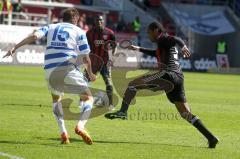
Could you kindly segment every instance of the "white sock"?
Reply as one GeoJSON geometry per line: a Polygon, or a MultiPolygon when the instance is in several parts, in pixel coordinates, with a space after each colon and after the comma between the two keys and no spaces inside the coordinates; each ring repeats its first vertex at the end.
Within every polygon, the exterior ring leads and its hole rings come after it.
{"type": "Polygon", "coordinates": [[[86,100],[88,101],[84,101],[83,104],[82,110],[80,114],[80,119],[78,123],[78,127],[82,130],[84,130],[85,125],[87,122],[87,121],[91,114],[91,111],[93,103],[92,100],[86,100]]]}
{"type": "Polygon", "coordinates": [[[64,121],[63,116],[63,111],[61,102],[55,102],[57,103],[53,103],[53,113],[55,117],[59,127],[61,135],[63,133],[67,133],[67,132],[64,121]]]}

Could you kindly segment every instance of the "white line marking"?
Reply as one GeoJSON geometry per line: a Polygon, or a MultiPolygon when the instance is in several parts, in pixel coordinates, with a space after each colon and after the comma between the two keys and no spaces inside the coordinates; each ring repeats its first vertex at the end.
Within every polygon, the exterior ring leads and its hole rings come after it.
{"type": "Polygon", "coordinates": [[[24,158],[16,156],[11,155],[3,152],[0,152],[0,156],[9,157],[7,158],[14,159],[24,159],[24,158]]]}

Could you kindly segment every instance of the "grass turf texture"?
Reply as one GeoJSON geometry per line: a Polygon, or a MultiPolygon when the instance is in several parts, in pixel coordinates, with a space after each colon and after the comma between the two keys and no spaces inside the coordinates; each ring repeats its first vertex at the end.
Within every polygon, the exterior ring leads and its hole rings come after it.
{"type": "MultiPolygon", "coordinates": [[[[130,108],[129,113],[130,119],[126,121],[118,120],[106,120],[103,115],[89,120],[87,127],[95,143],[90,146],[83,143],[81,138],[74,134],[74,128],[77,121],[66,121],[67,128],[71,137],[71,144],[67,145],[60,145],[58,128],[52,112],[51,99],[45,83],[43,69],[39,67],[0,66],[0,152],[29,159],[57,159],[96,158],[100,159],[113,158],[119,159],[126,158],[136,159],[149,158],[192,158],[196,159],[209,158],[240,158],[240,139],[239,135],[240,129],[239,119],[240,109],[239,101],[240,87],[239,75],[226,75],[195,73],[185,73],[185,86],[187,98],[193,113],[199,116],[208,128],[219,137],[220,141],[216,149],[207,149],[207,142],[195,128],[180,118],[174,106],[168,102],[167,98],[163,95],[147,97],[137,97],[137,103],[130,108]],[[151,113],[156,115],[150,116],[151,113]]],[[[104,89],[106,88],[100,76],[93,86],[104,89]]],[[[137,72],[132,72],[130,76],[134,76],[137,72]]],[[[7,158],[2,156],[0,154],[0,158],[7,158]]]]}

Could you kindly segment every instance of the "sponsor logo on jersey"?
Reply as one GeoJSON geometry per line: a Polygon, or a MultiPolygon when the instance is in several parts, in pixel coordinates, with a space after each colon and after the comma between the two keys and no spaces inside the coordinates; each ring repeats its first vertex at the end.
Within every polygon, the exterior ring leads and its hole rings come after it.
{"type": "Polygon", "coordinates": [[[104,45],[104,40],[94,40],[94,44],[97,46],[102,45],[104,45]]]}

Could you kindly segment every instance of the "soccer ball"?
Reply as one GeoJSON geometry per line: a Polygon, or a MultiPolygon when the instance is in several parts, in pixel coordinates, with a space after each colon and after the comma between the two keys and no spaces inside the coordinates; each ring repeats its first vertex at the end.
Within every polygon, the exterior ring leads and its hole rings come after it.
{"type": "Polygon", "coordinates": [[[109,104],[109,100],[107,94],[104,92],[100,91],[96,93],[93,98],[94,98],[94,105],[97,107],[102,107],[110,105],[109,104]]]}

